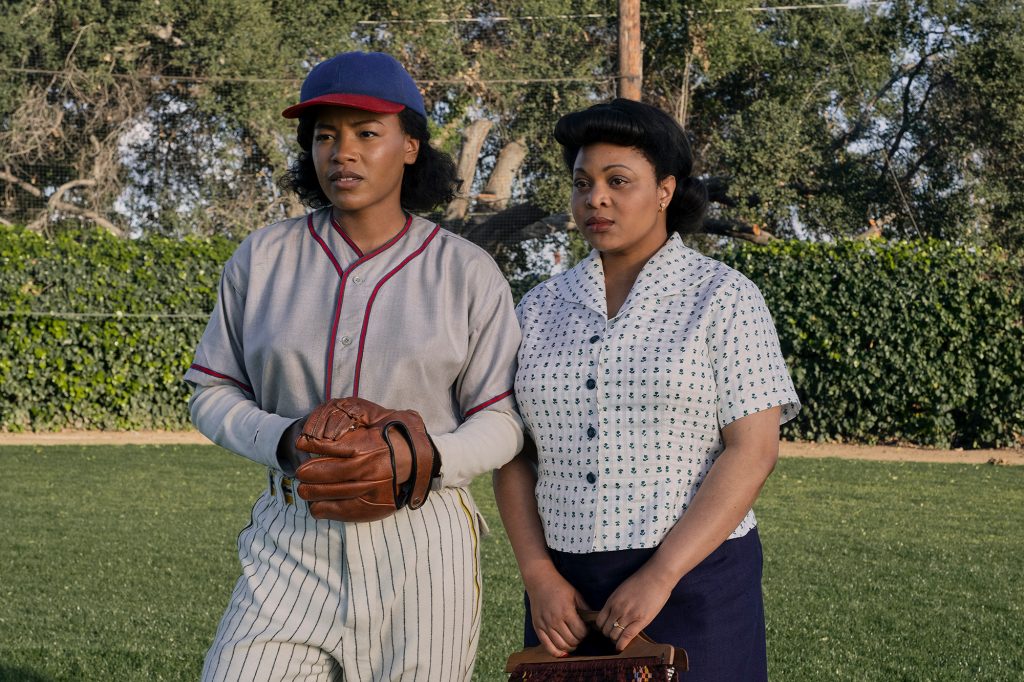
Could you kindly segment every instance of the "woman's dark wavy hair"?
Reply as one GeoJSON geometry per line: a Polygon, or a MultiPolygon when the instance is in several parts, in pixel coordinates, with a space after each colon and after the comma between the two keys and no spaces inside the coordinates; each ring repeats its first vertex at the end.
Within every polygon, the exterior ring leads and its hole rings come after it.
{"type": "Polygon", "coordinates": [[[676,188],[667,208],[667,227],[669,232],[690,233],[700,229],[708,202],[707,190],[703,182],[691,175],[694,161],[690,145],[684,130],[671,116],[656,107],[631,100],[619,98],[610,102],[599,104],[561,117],[555,126],[554,137],[563,147],[563,157],[568,170],[572,173],[579,149],[590,144],[605,143],[636,148],[652,163],[658,182],[670,175],[676,178],[676,188]]]}
{"type": "MultiPolygon", "coordinates": [[[[451,201],[459,184],[455,163],[449,155],[434,148],[429,144],[430,136],[425,117],[407,108],[399,112],[398,116],[402,131],[421,142],[415,163],[405,166],[401,189],[400,203],[406,210],[425,213],[439,204],[451,201]]],[[[319,183],[311,152],[317,111],[313,109],[299,117],[296,138],[302,152],[282,177],[278,185],[283,189],[296,192],[304,204],[312,208],[321,208],[331,204],[319,183]]]]}

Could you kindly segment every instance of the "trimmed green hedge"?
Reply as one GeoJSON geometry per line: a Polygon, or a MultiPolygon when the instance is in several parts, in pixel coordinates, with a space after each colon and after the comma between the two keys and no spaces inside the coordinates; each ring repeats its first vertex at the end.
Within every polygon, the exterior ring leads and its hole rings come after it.
{"type": "Polygon", "coordinates": [[[0,430],[54,430],[65,428],[122,429],[179,429],[189,426],[187,407],[189,391],[182,379],[215,301],[220,271],[236,245],[225,239],[206,240],[153,238],[137,241],[118,239],[101,230],[62,234],[51,242],[22,229],[0,227],[0,409],[0,430]],[[65,317],[28,315],[49,312],[71,313],[65,317]]]}
{"type": "Polygon", "coordinates": [[[786,241],[760,247],[751,245],[729,248],[717,256],[755,281],[763,292],[773,314],[787,361],[804,406],[802,414],[784,429],[784,435],[801,439],[898,442],[960,447],[1024,445],[1024,261],[993,250],[984,251],[937,242],[867,242],[811,243],[786,241]]]}
{"type": "MultiPolygon", "coordinates": [[[[786,358],[805,407],[799,418],[786,427],[783,434],[795,438],[973,447],[1018,445],[1024,443],[1024,262],[999,251],[980,251],[938,242],[850,242],[828,243],[777,242],[764,248],[746,244],[725,249],[716,255],[758,283],[773,313],[786,358]]],[[[65,233],[51,241],[17,228],[0,229],[0,430],[186,428],[188,390],[181,380],[214,303],[220,270],[236,245],[227,239],[121,240],[100,231],[65,233]],[[38,314],[51,312],[71,313],[63,318],[38,314]]]]}

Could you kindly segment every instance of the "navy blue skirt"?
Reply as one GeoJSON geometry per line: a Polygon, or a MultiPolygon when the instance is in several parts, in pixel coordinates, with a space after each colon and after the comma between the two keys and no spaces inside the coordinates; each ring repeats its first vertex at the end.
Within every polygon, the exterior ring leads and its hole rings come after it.
{"type": "MultiPolygon", "coordinates": [[[[756,527],[743,537],[726,541],[677,583],[664,609],[643,631],[654,641],[684,648],[688,653],[690,671],[679,678],[688,682],[762,682],[768,679],[763,601],[761,583],[763,559],[759,536],[756,527]]],[[[581,554],[573,554],[549,550],[555,567],[582,595],[591,608],[600,610],[611,593],[652,556],[655,549],[639,549],[581,554]]],[[[574,653],[581,655],[605,653],[606,639],[587,638],[574,653]]],[[[529,601],[526,597],[525,646],[535,646],[540,643],[533,628],[529,601]]]]}

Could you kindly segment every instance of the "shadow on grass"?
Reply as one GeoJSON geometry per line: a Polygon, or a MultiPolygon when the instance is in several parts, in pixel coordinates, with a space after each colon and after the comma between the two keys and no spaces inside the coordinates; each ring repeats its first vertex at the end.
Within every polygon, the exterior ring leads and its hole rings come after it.
{"type": "Polygon", "coordinates": [[[0,663],[0,682],[52,682],[55,678],[29,669],[18,667],[10,667],[0,663]]]}

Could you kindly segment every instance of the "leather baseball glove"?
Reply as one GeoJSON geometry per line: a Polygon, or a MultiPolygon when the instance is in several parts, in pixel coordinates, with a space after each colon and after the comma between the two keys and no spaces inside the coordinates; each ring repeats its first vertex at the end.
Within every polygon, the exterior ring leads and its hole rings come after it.
{"type": "Polygon", "coordinates": [[[313,455],[295,471],[299,481],[298,494],[310,503],[310,511],[315,518],[345,521],[373,521],[383,519],[407,505],[411,510],[421,507],[427,498],[437,456],[419,413],[411,410],[391,410],[362,398],[331,399],[314,410],[306,420],[295,447],[313,455]]]}

